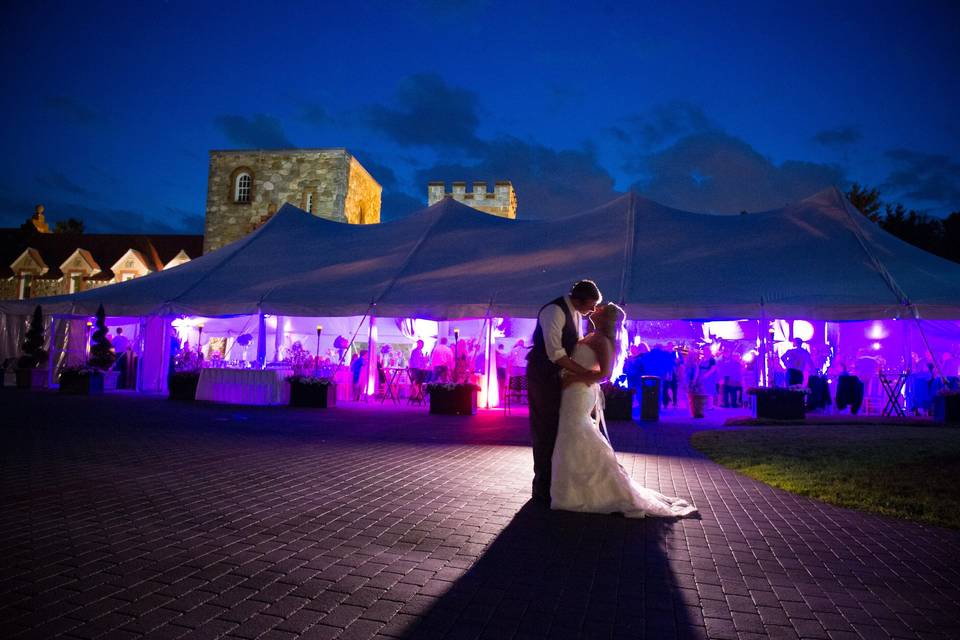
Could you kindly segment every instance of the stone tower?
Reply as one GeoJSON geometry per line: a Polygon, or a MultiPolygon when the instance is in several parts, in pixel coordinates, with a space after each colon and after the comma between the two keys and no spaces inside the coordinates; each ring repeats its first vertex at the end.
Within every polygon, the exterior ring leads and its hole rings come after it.
{"type": "Polygon", "coordinates": [[[324,149],[254,150],[210,150],[204,242],[204,253],[217,249],[243,237],[264,223],[286,202],[314,215],[331,220],[353,224],[372,224],[380,222],[381,186],[345,148],[324,149]]]}
{"type": "Polygon", "coordinates": [[[445,182],[438,181],[428,183],[428,206],[432,205],[446,197],[451,197],[457,201],[484,212],[506,218],[516,219],[517,200],[511,181],[496,181],[492,192],[488,191],[486,182],[474,182],[472,192],[466,192],[466,182],[452,182],[452,192],[445,192],[445,182]]]}

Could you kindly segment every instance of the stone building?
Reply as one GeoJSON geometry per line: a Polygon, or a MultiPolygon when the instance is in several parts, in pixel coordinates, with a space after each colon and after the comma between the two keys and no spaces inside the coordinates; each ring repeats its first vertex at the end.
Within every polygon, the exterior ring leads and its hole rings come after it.
{"type": "Polygon", "coordinates": [[[263,224],[286,202],[319,217],[352,224],[371,224],[380,222],[381,186],[347,150],[342,148],[323,149],[253,150],[210,150],[204,246],[204,252],[209,252],[241,238],[263,224]]]}
{"type": "Polygon", "coordinates": [[[0,299],[23,299],[76,292],[130,279],[177,266],[201,254],[203,239],[200,235],[51,233],[44,219],[42,206],[37,206],[37,212],[20,228],[0,229],[0,299]]]}
{"type": "Polygon", "coordinates": [[[452,182],[452,191],[445,192],[445,182],[438,181],[428,183],[428,205],[432,205],[446,197],[451,197],[457,201],[484,212],[502,217],[512,219],[516,219],[517,198],[511,181],[499,181],[495,182],[493,191],[487,191],[487,182],[474,182],[472,192],[466,192],[466,182],[452,182]]]}

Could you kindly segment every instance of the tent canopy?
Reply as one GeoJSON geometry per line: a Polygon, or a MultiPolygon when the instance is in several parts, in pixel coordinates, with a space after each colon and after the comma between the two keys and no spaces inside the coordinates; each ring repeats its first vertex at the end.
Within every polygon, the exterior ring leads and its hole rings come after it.
{"type": "Polygon", "coordinates": [[[960,319],[960,267],[897,239],[860,215],[837,189],[833,188],[781,209],[738,216],[718,216],[677,211],[630,193],[589,212],[557,220],[510,220],[489,215],[448,199],[400,220],[376,225],[351,225],[320,219],[287,204],[261,228],[239,241],[180,266],[142,278],[71,295],[23,301],[0,301],[0,312],[24,315],[41,303],[46,313],[89,316],[101,302],[111,316],[184,315],[222,316],[261,313],[298,316],[375,315],[443,319],[491,315],[533,317],[543,303],[564,292],[579,278],[595,279],[606,299],[624,304],[629,317],[640,319],[703,319],[784,317],[837,320],[908,317],[907,303],[915,304],[924,318],[960,319]]]}

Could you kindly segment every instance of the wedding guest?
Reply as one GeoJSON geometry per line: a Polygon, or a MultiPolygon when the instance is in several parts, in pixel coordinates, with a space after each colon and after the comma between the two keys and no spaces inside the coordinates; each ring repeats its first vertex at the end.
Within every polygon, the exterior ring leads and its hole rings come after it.
{"type": "Polygon", "coordinates": [[[810,372],[812,371],[814,366],[812,358],[809,352],[803,348],[804,341],[800,338],[794,338],[794,348],[787,350],[780,359],[786,371],[786,386],[804,385],[810,372]]]}
{"type": "Polygon", "coordinates": [[[431,355],[430,363],[433,370],[435,380],[439,382],[449,382],[455,363],[453,351],[448,345],[448,339],[445,337],[441,337],[439,343],[435,345],[431,355]]]}
{"type": "Polygon", "coordinates": [[[423,352],[424,344],[424,340],[417,340],[416,346],[411,352],[408,365],[410,372],[411,383],[416,387],[418,394],[420,391],[420,387],[427,381],[428,367],[428,361],[423,352]]]}
{"type": "Polygon", "coordinates": [[[697,380],[701,383],[702,392],[712,398],[712,406],[716,406],[716,397],[718,393],[717,368],[717,361],[711,352],[709,345],[704,345],[701,350],[699,361],[697,367],[697,380]]]}
{"type": "Polygon", "coordinates": [[[743,377],[742,364],[738,355],[726,349],[722,354],[717,368],[722,392],[722,399],[721,406],[725,408],[740,407],[742,400],[743,377]]]}
{"type": "Polygon", "coordinates": [[[510,377],[526,375],[527,356],[529,352],[529,348],[525,346],[524,339],[518,339],[511,350],[509,356],[510,377]]]}
{"type": "Polygon", "coordinates": [[[509,362],[509,357],[505,349],[505,345],[501,343],[497,345],[497,348],[495,354],[495,363],[499,388],[502,392],[504,388],[509,362]]]}
{"type": "Polygon", "coordinates": [[[123,329],[120,327],[116,327],[116,335],[112,341],[112,344],[116,357],[115,369],[119,372],[117,383],[120,389],[126,388],[126,383],[128,364],[128,351],[130,344],[130,340],[123,335],[123,329]]]}
{"type": "Polygon", "coordinates": [[[366,363],[368,352],[367,350],[361,350],[353,359],[350,366],[352,378],[353,392],[353,397],[356,402],[366,395],[366,388],[367,378],[362,374],[367,370],[366,363]]]}

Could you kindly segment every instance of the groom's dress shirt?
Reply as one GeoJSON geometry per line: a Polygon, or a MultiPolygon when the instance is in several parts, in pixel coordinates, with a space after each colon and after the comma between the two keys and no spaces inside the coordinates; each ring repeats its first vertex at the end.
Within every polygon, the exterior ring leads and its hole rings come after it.
{"type": "MultiPolygon", "coordinates": [[[[565,322],[565,315],[562,309],[555,304],[549,304],[540,311],[538,318],[543,334],[545,349],[547,356],[552,363],[568,355],[561,342],[562,332],[565,322]]],[[[570,297],[566,295],[562,298],[570,313],[575,325],[578,340],[582,338],[582,315],[572,307],[570,297]]]]}

